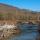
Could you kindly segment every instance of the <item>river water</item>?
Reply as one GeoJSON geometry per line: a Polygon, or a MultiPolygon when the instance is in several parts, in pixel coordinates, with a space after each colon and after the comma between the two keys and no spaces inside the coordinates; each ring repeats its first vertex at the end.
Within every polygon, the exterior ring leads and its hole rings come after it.
{"type": "Polygon", "coordinates": [[[22,25],[18,25],[22,31],[20,34],[10,37],[8,40],[36,40],[38,33],[37,31],[38,25],[34,25],[24,24],[20,24],[22,25]]]}

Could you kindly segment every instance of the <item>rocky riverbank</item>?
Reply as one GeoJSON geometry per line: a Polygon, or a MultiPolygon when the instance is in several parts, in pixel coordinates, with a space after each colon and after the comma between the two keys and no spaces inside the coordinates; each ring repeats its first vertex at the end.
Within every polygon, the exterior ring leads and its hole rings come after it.
{"type": "Polygon", "coordinates": [[[4,38],[4,40],[12,35],[20,33],[20,30],[16,27],[18,26],[13,25],[15,24],[10,25],[6,23],[7,24],[1,25],[0,26],[0,40],[3,40],[4,38]]]}

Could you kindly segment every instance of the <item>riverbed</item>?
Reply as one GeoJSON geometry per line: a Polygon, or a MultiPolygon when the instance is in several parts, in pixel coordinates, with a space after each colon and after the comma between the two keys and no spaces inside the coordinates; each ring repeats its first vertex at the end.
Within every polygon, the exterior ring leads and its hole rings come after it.
{"type": "Polygon", "coordinates": [[[37,30],[38,26],[37,25],[33,25],[23,24],[22,25],[18,25],[19,27],[22,31],[21,33],[17,35],[13,35],[9,38],[6,40],[36,40],[38,34],[37,30]]]}

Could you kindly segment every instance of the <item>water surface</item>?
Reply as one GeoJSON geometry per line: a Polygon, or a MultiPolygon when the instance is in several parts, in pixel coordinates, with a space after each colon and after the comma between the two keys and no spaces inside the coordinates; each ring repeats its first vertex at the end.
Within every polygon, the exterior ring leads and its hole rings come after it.
{"type": "Polygon", "coordinates": [[[37,34],[38,34],[37,29],[38,26],[37,25],[33,25],[23,24],[22,25],[18,25],[18,27],[20,27],[22,31],[20,34],[10,37],[8,40],[36,40],[37,34]]]}

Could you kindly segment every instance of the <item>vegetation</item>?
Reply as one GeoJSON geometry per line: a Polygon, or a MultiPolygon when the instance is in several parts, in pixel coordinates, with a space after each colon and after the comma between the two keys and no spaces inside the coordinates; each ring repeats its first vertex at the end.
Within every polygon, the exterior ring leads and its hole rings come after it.
{"type": "Polygon", "coordinates": [[[13,19],[22,20],[37,20],[37,16],[38,14],[38,17],[40,12],[29,11],[29,10],[24,9],[20,9],[16,7],[11,6],[4,4],[0,4],[1,8],[0,6],[0,20],[15,20],[13,19]]]}

